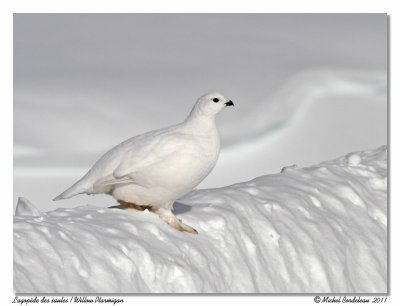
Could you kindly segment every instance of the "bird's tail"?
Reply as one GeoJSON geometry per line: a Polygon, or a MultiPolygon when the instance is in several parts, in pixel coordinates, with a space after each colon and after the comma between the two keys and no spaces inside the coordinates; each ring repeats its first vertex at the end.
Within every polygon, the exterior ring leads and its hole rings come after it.
{"type": "Polygon", "coordinates": [[[59,201],[57,200],[67,199],[79,194],[86,193],[88,193],[88,188],[83,184],[82,180],[80,180],[73,185],[62,193],[53,199],[53,201],[59,201]]]}

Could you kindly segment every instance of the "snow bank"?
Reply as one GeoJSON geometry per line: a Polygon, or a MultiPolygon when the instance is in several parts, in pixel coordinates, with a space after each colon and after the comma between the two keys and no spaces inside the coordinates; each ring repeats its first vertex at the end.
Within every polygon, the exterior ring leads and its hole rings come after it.
{"type": "Polygon", "coordinates": [[[29,202],[21,200],[14,221],[14,290],[19,293],[95,293],[180,292],[293,293],[297,292],[312,293],[332,292],[337,293],[386,293],[387,286],[387,147],[383,146],[375,150],[349,154],[339,159],[302,169],[295,166],[285,167],[280,174],[267,175],[250,181],[223,188],[194,191],[175,205],[175,211],[184,221],[197,229],[200,235],[191,235],[179,232],[169,227],[151,213],[83,206],[73,209],[59,209],[45,213],[38,213],[29,202]],[[29,211],[35,213],[27,217],[29,211]]]}

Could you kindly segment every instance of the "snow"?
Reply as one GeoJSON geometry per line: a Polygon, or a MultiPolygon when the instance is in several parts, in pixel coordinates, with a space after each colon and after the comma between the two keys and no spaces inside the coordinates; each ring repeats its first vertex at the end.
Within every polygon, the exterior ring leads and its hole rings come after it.
{"type": "Polygon", "coordinates": [[[15,212],[15,216],[39,216],[42,214],[41,213],[28,199],[21,197],[18,200],[17,206],[15,212]]]}
{"type": "Polygon", "coordinates": [[[387,293],[387,147],[383,146],[373,150],[350,153],[340,158],[304,168],[293,166],[284,167],[280,173],[262,176],[250,181],[215,189],[195,190],[175,204],[175,212],[185,221],[199,231],[199,235],[190,235],[176,231],[149,212],[85,206],[58,209],[38,214],[25,199],[20,199],[14,219],[14,288],[17,293],[140,293],[148,292],[171,293],[224,293],[228,292],[243,293],[259,292],[264,293],[387,293]]]}

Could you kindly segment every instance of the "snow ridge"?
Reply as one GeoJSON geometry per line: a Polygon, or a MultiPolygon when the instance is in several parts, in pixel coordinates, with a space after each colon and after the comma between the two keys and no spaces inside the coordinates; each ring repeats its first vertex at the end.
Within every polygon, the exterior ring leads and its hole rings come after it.
{"type": "Polygon", "coordinates": [[[266,135],[275,133],[281,129],[290,125],[296,118],[302,114],[303,110],[308,104],[319,100],[324,97],[335,96],[344,96],[344,95],[356,97],[369,96],[382,96],[386,98],[387,88],[387,78],[386,71],[380,70],[365,70],[341,69],[325,67],[319,68],[307,69],[295,74],[290,78],[275,92],[266,99],[260,103],[256,107],[241,118],[239,126],[236,121],[230,122],[222,122],[221,127],[221,134],[224,146],[236,145],[240,142],[248,142],[266,135]],[[241,128],[246,125],[246,129],[241,128]]]}
{"type": "Polygon", "coordinates": [[[106,209],[84,206],[71,209],[61,208],[39,215],[20,214],[14,218],[14,290],[19,293],[263,293],[386,293],[387,287],[387,147],[383,146],[375,150],[351,153],[341,158],[303,169],[293,166],[283,168],[281,173],[263,176],[250,181],[222,188],[194,191],[175,205],[175,212],[199,231],[199,235],[190,235],[176,231],[165,224],[152,213],[114,208],[106,209]]]}

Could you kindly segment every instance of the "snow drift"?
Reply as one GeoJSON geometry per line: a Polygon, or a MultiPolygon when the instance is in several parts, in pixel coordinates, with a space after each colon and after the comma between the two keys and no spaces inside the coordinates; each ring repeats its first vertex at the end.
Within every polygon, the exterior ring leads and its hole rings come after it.
{"type": "Polygon", "coordinates": [[[383,146],[375,150],[352,153],[338,159],[307,168],[300,169],[295,166],[285,167],[281,173],[259,177],[251,181],[222,188],[194,191],[175,205],[175,211],[183,220],[197,229],[200,235],[191,235],[173,230],[152,213],[114,208],[107,209],[85,206],[69,209],[60,208],[46,213],[38,212],[28,200],[20,199],[14,221],[14,290],[19,293],[267,293],[387,293],[387,147],[383,146]]]}

